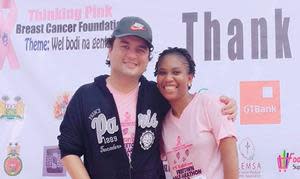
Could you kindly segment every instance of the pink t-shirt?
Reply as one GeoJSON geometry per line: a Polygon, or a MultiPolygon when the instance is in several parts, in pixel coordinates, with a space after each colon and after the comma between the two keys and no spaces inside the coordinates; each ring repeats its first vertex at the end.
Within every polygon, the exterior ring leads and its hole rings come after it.
{"type": "Polygon", "coordinates": [[[138,86],[134,89],[128,93],[124,94],[125,93],[121,93],[112,87],[111,85],[107,84],[108,89],[109,89],[113,96],[115,101],[120,119],[121,126],[124,143],[125,149],[127,153],[129,158],[131,158],[132,148],[133,150],[134,138],[135,134],[136,118],[136,110],[139,86],[138,86]]]}
{"type": "Polygon", "coordinates": [[[221,156],[219,148],[219,143],[221,139],[230,136],[236,136],[234,125],[232,121],[227,119],[227,117],[221,114],[222,105],[219,101],[219,97],[215,97],[210,95],[197,93],[192,100],[184,110],[180,118],[175,117],[170,110],[167,115],[163,125],[162,137],[163,139],[163,149],[167,158],[168,163],[170,167],[170,171],[174,179],[194,178],[203,179],[223,179],[224,175],[223,168],[221,161],[221,156]]]}

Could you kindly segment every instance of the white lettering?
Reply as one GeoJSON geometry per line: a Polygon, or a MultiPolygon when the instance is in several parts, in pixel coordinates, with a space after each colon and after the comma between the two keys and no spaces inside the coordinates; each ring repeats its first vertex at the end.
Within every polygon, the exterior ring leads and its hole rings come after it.
{"type": "Polygon", "coordinates": [[[116,117],[110,118],[111,119],[106,119],[106,116],[102,113],[98,115],[98,117],[93,118],[91,123],[91,127],[92,129],[96,129],[98,142],[100,145],[103,141],[103,136],[107,131],[110,134],[112,134],[118,131],[119,129],[119,128],[116,123],[116,117]]]}
{"type": "Polygon", "coordinates": [[[276,106],[272,105],[268,106],[254,105],[245,105],[243,108],[244,112],[247,113],[275,113],[277,111],[276,106]]]}
{"type": "Polygon", "coordinates": [[[147,110],[147,114],[138,114],[138,125],[143,128],[150,127],[156,128],[158,124],[157,118],[157,114],[155,113],[154,113],[151,118],[151,111],[150,109],[147,110]]]}

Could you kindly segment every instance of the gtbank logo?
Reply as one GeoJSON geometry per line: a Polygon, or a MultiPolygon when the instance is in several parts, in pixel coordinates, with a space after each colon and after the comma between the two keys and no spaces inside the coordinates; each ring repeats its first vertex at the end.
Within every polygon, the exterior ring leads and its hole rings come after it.
{"type": "Polygon", "coordinates": [[[241,124],[280,124],[280,85],[279,81],[245,81],[240,83],[240,120],[241,124]]]}

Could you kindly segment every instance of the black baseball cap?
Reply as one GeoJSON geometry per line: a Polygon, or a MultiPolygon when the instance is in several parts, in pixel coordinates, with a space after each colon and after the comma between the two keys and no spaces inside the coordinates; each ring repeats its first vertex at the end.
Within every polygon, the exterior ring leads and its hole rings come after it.
{"type": "Polygon", "coordinates": [[[142,19],[138,17],[133,16],[129,16],[127,17],[123,17],[119,22],[112,34],[112,37],[118,37],[116,38],[122,37],[129,36],[131,35],[139,37],[145,40],[151,48],[153,48],[152,41],[152,32],[151,28],[147,22],[142,19]]]}

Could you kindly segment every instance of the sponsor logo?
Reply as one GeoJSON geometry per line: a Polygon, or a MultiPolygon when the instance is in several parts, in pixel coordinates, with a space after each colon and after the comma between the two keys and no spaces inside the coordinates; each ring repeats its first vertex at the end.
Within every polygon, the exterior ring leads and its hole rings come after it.
{"type": "Polygon", "coordinates": [[[57,97],[56,101],[54,105],[54,111],[53,109],[54,117],[59,120],[61,120],[62,119],[64,115],[68,104],[70,100],[70,94],[66,92],[62,95],[57,97]]]}
{"type": "Polygon", "coordinates": [[[21,97],[17,96],[12,100],[15,102],[11,102],[9,97],[7,96],[2,96],[2,97],[0,101],[0,119],[13,120],[20,120],[24,118],[24,104],[21,97]]]}
{"type": "Polygon", "coordinates": [[[13,28],[17,18],[17,8],[14,0],[4,0],[0,1],[0,55],[0,70],[1,70],[4,64],[6,57],[9,63],[9,64],[12,69],[18,69],[19,67],[19,63],[17,59],[13,45],[10,37],[9,36],[13,30],[13,28]],[[8,11],[6,18],[5,17],[5,11],[8,11]]]}
{"type": "Polygon", "coordinates": [[[7,175],[11,176],[15,176],[19,174],[21,172],[22,168],[22,161],[19,157],[20,149],[20,145],[17,144],[19,143],[14,143],[16,144],[9,143],[9,146],[7,148],[8,155],[4,162],[4,169],[7,175]]]}
{"type": "Polygon", "coordinates": [[[243,139],[239,145],[239,150],[241,154],[243,157],[244,158],[248,160],[252,160],[254,159],[254,155],[255,151],[254,145],[250,139],[248,138],[244,138],[246,139],[243,139]]]}
{"type": "Polygon", "coordinates": [[[241,157],[239,157],[239,177],[242,178],[261,178],[262,176],[262,166],[260,161],[255,160],[255,148],[254,144],[250,138],[243,138],[238,145],[239,153],[241,157]]]}
{"type": "Polygon", "coordinates": [[[43,176],[66,176],[66,172],[60,159],[61,158],[61,154],[59,148],[56,146],[45,146],[44,148],[43,167],[43,176]]]}
{"type": "Polygon", "coordinates": [[[293,170],[300,170],[300,156],[296,156],[295,153],[291,152],[286,152],[286,150],[282,150],[284,151],[279,155],[278,154],[277,161],[277,165],[280,173],[281,172],[287,172],[288,168],[292,169],[293,170]],[[290,166],[292,167],[289,167],[290,166]]]}
{"type": "Polygon", "coordinates": [[[279,81],[245,81],[240,83],[240,120],[241,124],[279,124],[281,119],[280,118],[280,85],[279,81]]]}

